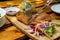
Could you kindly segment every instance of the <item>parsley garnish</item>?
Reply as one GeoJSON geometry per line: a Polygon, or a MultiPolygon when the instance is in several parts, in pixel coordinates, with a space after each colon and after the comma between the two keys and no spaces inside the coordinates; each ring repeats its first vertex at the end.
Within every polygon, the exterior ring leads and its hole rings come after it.
{"type": "Polygon", "coordinates": [[[0,16],[1,18],[1,13],[0,16]]]}

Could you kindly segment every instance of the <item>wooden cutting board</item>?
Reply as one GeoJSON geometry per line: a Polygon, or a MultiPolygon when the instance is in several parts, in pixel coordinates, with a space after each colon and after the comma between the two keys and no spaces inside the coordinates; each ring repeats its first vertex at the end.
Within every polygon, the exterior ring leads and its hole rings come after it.
{"type": "MultiPolygon", "coordinates": [[[[38,40],[50,40],[48,37],[44,36],[38,36],[40,37],[37,36],[33,36],[35,35],[31,34],[27,31],[25,31],[25,29],[29,29],[30,27],[29,26],[22,23],[18,21],[16,17],[14,16],[6,16],[15,26],[16,24],[17,29],[18,28],[28,36],[33,39],[38,40]]],[[[60,27],[56,27],[56,30],[55,34],[51,37],[53,40],[59,37],[60,37],[60,31],[58,30],[57,29],[60,29],[60,27]]]]}

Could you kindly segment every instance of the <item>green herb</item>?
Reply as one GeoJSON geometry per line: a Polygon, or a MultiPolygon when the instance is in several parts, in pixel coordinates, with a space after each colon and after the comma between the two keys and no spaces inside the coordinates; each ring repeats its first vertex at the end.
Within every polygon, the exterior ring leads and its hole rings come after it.
{"type": "Polygon", "coordinates": [[[1,13],[0,16],[1,18],[1,13]]]}
{"type": "Polygon", "coordinates": [[[48,35],[52,36],[55,30],[54,25],[50,25],[47,30],[48,35]]]}

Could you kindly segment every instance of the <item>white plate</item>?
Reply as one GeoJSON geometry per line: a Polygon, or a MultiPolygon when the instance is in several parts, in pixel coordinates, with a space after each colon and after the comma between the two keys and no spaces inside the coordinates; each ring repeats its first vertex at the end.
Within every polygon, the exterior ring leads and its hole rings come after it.
{"type": "Polygon", "coordinates": [[[56,4],[52,6],[51,9],[53,11],[60,14],[60,4],[56,4]]]}
{"type": "Polygon", "coordinates": [[[5,18],[2,18],[1,22],[0,20],[0,27],[2,27],[5,23],[5,18]]]}
{"type": "Polygon", "coordinates": [[[15,15],[18,11],[19,13],[20,9],[16,7],[9,7],[4,9],[6,10],[6,11],[8,15],[15,15]]]}

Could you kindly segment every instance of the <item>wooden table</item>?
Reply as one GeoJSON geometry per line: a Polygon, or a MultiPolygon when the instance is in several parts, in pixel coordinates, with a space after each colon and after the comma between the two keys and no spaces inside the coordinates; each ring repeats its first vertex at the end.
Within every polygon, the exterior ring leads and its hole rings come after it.
{"type": "Polygon", "coordinates": [[[0,29],[0,40],[14,40],[19,38],[22,39],[25,37],[25,34],[24,34],[19,30],[9,21],[8,20],[7,18],[6,21],[5,25],[1,28],[0,29]]]}
{"type": "MultiPolygon", "coordinates": [[[[23,30],[26,28],[30,28],[26,25],[25,25],[17,20],[16,17],[16,16],[11,17],[13,16],[6,16],[15,26],[16,24],[16,27],[23,31],[23,32],[31,38],[33,39],[34,38],[38,40],[40,40],[40,37],[39,39],[36,37],[25,31],[23,30]]],[[[59,20],[59,24],[60,22],[60,16],[56,15],[55,13],[50,10],[50,5],[49,8],[48,6],[44,12],[46,12],[53,18],[51,19],[54,19],[59,20]],[[47,10],[48,10],[49,11],[47,11],[47,10]]],[[[57,33],[54,38],[53,36],[53,39],[56,37],[60,36],[60,33],[59,32],[57,36],[57,33]]],[[[56,30],[60,29],[60,26],[59,28],[56,30]]],[[[56,22],[55,20],[53,21],[56,22]]],[[[42,39],[43,40],[43,36],[42,39]]]]}
{"type": "MultiPolygon", "coordinates": [[[[6,22],[4,26],[0,28],[0,40],[14,40],[19,38],[23,38],[25,35],[25,34],[18,30],[7,18],[6,21],[6,22]]],[[[14,2],[12,1],[7,1],[5,2],[0,2],[0,7],[8,6],[8,3],[14,2]],[[6,6],[6,4],[7,4],[7,5],[6,6]]],[[[16,4],[16,1],[15,2],[16,4]]]]}
{"type": "MultiPolygon", "coordinates": [[[[1,36],[0,37],[1,40],[15,40],[16,38],[23,37],[25,34],[22,33],[22,32],[19,31],[13,24],[12,26],[5,29],[4,30],[3,32],[0,32],[0,34],[1,36]],[[17,33],[16,31],[18,31],[17,33]],[[8,35],[7,35],[8,34],[8,35]],[[7,36],[6,35],[7,35],[7,36]],[[9,37],[9,38],[8,38],[9,37]]],[[[10,22],[8,22],[8,20],[6,20],[6,24],[9,24],[10,22]],[[8,23],[7,22],[8,22],[8,23]]],[[[54,12],[52,15],[55,16],[54,12]]],[[[2,8],[4,5],[2,6],[0,5],[2,8]]],[[[51,11],[50,9],[48,12],[51,11]]],[[[16,1],[14,3],[16,3],[16,1]]],[[[6,4],[5,5],[7,6],[6,4]]],[[[2,4],[2,2],[1,3],[2,4]]],[[[11,1],[12,2],[12,1],[11,1]]],[[[5,2],[6,3],[6,2],[5,2]]],[[[9,3],[9,2],[8,2],[9,3]]],[[[4,3],[3,3],[4,4],[4,3]]],[[[49,8],[48,8],[49,9],[49,8]]],[[[47,10],[47,9],[46,9],[47,10]]],[[[51,14],[50,14],[51,15],[51,14]]]]}
{"type": "MultiPolygon", "coordinates": [[[[15,27],[6,17],[6,22],[4,26],[0,28],[0,40],[20,40],[18,39],[22,40],[27,38],[28,40],[29,38],[17,28],[16,29],[16,25],[15,27]]],[[[20,0],[12,0],[14,1],[10,1],[0,2],[0,7],[6,7],[6,6],[15,4],[16,5],[20,3],[20,0]]]]}

